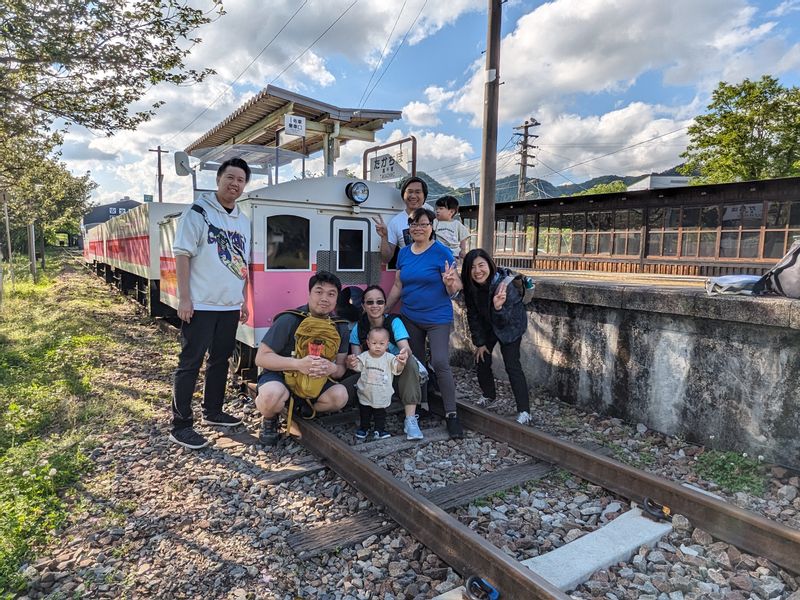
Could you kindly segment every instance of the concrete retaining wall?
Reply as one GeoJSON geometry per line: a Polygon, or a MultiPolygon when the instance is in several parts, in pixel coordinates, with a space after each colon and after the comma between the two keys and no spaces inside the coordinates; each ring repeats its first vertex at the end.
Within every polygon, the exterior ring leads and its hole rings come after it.
{"type": "MultiPolygon", "coordinates": [[[[707,296],[704,291],[668,288],[659,289],[618,285],[539,282],[529,319],[528,331],[522,343],[523,364],[529,383],[583,408],[637,422],[667,434],[681,434],[688,439],[714,448],[744,451],[800,469],[800,302],[781,298],[752,298],[737,296],[707,296]]],[[[454,360],[471,349],[463,311],[459,309],[453,338],[454,360]]],[[[496,376],[505,378],[500,352],[495,348],[496,376]]]]}

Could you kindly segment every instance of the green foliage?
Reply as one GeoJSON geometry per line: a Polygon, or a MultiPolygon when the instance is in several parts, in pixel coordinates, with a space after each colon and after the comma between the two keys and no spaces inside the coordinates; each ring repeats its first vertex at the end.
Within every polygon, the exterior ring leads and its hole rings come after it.
{"type": "Polygon", "coordinates": [[[37,284],[32,283],[22,268],[15,268],[16,283],[13,293],[7,278],[2,311],[2,327],[0,331],[0,598],[13,593],[24,583],[19,569],[39,545],[47,542],[66,517],[65,494],[90,465],[85,452],[92,443],[92,434],[118,419],[130,419],[133,412],[142,409],[118,390],[103,390],[102,398],[92,384],[100,370],[97,361],[98,349],[113,346],[106,323],[97,318],[98,308],[111,304],[109,297],[95,298],[66,293],[50,275],[62,268],[62,259],[52,255],[49,261],[51,271],[45,271],[37,284]]]}
{"type": "Polygon", "coordinates": [[[758,495],[763,493],[765,476],[762,466],[756,461],[746,455],[733,452],[722,452],[714,450],[703,452],[697,459],[696,470],[700,476],[717,484],[731,493],[741,491],[749,492],[758,495]]]}
{"type": "Polygon", "coordinates": [[[686,175],[700,172],[701,182],[714,183],[800,175],[800,89],[783,87],[774,77],[766,75],[757,81],[746,80],[734,85],[722,81],[714,92],[706,114],[699,116],[688,130],[690,141],[686,151],[681,155],[686,161],[679,170],[686,175]]]}
{"type": "Polygon", "coordinates": [[[23,581],[17,569],[36,545],[44,543],[65,518],[65,508],[59,492],[74,484],[90,464],[76,439],[60,439],[54,447],[52,440],[36,439],[7,450],[0,458],[0,538],[0,593],[19,590],[23,581]]]}
{"type": "Polygon", "coordinates": [[[621,180],[616,180],[611,182],[598,184],[586,190],[573,194],[573,196],[581,196],[605,193],[618,193],[627,191],[627,185],[621,180]]]}
{"type": "MultiPolygon", "coordinates": [[[[42,0],[35,2],[20,0],[0,0],[0,103],[4,108],[0,121],[0,129],[12,137],[31,128],[42,130],[56,117],[109,133],[119,129],[132,129],[152,116],[161,101],[144,110],[130,111],[128,106],[140,99],[151,87],[160,83],[189,84],[202,80],[210,71],[187,70],[184,61],[193,44],[201,40],[192,37],[197,28],[210,21],[206,13],[180,0],[142,0],[127,3],[116,0],[42,0]]],[[[223,13],[220,3],[214,2],[210,12],[223,13]]]]}
{"type": "Polygon", "coordinates": [[[190,6],[183,0],[139,0],[130,3],[117,0],[38,0],[0,0],[0,173],[0,187],[11,194],[9,211],[18,245],[24,237],[24,225],[36,219],[49,239],[58,231],[76,233],[80,216],[86,212],[88,196],[94,186],[88,174],[74,178],[58,159],[58,150],[63,140],[63,129],[73,123],[110,134],[120,129],[132,129],[151,118],[161,101],[134,110],[129,107],[142,98],[150,88],[163,82],[179,85],[196,83],[213,71],[188,69],[184,61],[192,46],[201,40],[192,37],[198,28],[210,21],[210,14],[224,15],[221,3],[211,0],[208,12],[190,6]]]}

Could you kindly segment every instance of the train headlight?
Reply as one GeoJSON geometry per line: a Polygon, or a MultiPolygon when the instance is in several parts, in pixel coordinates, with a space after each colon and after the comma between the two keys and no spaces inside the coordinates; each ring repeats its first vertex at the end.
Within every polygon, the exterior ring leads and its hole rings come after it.
{"type": "Polygon", "coordinates": [[[369,194],[369,189],[365,182],[359,181],[347,183],[345,191],[348,198],[356,205],[360,205],[367,201],[369,194]]]}

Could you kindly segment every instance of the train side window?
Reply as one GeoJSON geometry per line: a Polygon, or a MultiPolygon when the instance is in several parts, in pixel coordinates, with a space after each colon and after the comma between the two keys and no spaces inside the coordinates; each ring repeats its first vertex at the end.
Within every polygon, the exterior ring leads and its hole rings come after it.
{"type": "Polygon", "coordinates": [[[310,225],[308,219],[293,215],[275,215],[267,217],[266,229],[267,233],[267,251],[265,259],[265,270],[289,269],[296,270],[310,270],[310,225]]]}

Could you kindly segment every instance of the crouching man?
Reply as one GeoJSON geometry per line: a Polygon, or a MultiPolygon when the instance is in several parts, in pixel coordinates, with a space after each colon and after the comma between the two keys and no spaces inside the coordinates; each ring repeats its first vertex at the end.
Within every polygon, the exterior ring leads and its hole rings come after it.
{"type": "Polygon", "coordinates": [[[329,412],[339,410],[347,403],[348,396],[346,387],[332,380],[342,378],[346,370],[345,364],[348,347],[348,330],[346,322],[331,319],[341,287],[340,279],[326,271],[319,271],[309,279],[308,304],[278,315],[259,346],[255,362],[263,371],[258,380],[257,408],[264,418],[259,438],[263,445],[274,446],[278,439],[278,419],[292,393],[300,404],[307,400],[312,403],[316,412],[329,412]]]}

